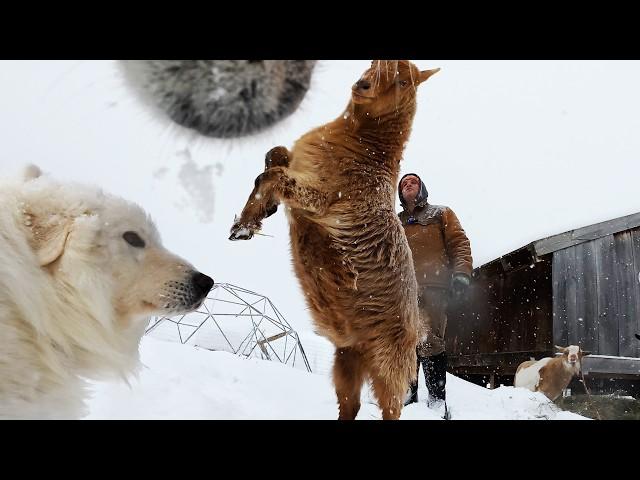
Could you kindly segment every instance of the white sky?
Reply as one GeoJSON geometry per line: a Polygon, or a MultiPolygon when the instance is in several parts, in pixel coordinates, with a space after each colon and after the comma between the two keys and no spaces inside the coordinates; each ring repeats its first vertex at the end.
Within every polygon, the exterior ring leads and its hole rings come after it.
{"type": "MultiPolygon", "coordinates": [[[[443,70],[420,87],[417,113],[401,173],[418,172],[428,185],[430,202],[452,206],[469,236],[476,266],[542,237],[640,211],[637,183],[640,171],[640,61],[451,61],[415,60],[420,69],[439,67],[443,70]]],[[[274,237],[256,237],[247,243],[227,241],[234,214],[239,213],[263,165],[264,154],[275,145],[289,146],[303,133],[338,116],[347,104],[350,87],[370,63],[359,61],[322,61],[317,68],[311,89],[298,112],[267,133],[242,141],[201,139],[150,114],[124,86],[113,61],[0,61],[0,120],[4,140],[0,174],[14,174],[24,163],[33,162],[57,178],[90,182],[142,205],[155,219],[167,247],[187,259],[218,282],[233,283],[269,296],[296,330],[311,329],[310,319],[291,268],[287,222],[282,211],[265,221],[263,233],[274,237]]]]}

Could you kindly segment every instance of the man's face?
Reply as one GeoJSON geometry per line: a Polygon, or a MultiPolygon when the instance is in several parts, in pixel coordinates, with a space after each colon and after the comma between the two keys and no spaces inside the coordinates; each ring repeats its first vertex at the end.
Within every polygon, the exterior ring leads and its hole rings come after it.
{"type": "Polygon", "coordinates": [[[414,201],[419,193],[420,189],[420,181],[417,177],[413,176],[408,176],[402,180],[401,187],[402,196],[404,197],[405,201],[414,201]]]}

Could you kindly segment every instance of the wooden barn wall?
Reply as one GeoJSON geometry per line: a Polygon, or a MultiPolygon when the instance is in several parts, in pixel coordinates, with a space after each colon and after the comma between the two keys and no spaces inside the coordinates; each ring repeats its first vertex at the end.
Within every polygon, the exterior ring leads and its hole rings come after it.
{"type": "Polygon", "coordinates": [[[521,351],[542,351],[549,350],[552,346],[552,275],[550,262],[545,261],[508,273],[502,277],[502,316],[498,325],[498,351],[516,352],[521,351]]]}
{"type": "Polygon", "coordinates": [[[640,355],[640,345],[634,334],[639,331],[640,295],[640,229],[636,228],[576,245],[553,253],[553,337],[556,344],[580,344],[584,350],[597,354],[635,357],[640,355]]]}
{"type": "MultiPolygon", "coordinates": [[[[636,314],[635,329],[635,333],[640,334],[640,228],[636,228],[631,231],[633,248],[634,264],[634,271],[637,281],[634,283],[635,287],[633,293],[635,300],[635,310],[636,314]]],[[[634,356],[640,357],[640,341],[636,340],[636,355],[634,356]]]]}
{"type": "Polygon", "coordinates": [[[456,355],[465,355],[495,351],[496,341],[495,332],[492,326],[498,316],[498,312],[494,311],[494,307],[497,303],[497,291],[484,275],[473,278],[470,288],[468,302],[458,305],[449,304],[449,306],[445,339],[448,353],[456,355]]]}
{"type": "Polygon", "coordinates": [[[463,355],[485,353],[531,351],[549,351],[552,347],[552,274],[550,260],[534,263],[528,262],[523,266],[504,272],[500,265],[495,263],[485,268],[478,269],[475,273],[470,300],[464,307],[450,307],[446,338],[448,353],[463,355]]]}

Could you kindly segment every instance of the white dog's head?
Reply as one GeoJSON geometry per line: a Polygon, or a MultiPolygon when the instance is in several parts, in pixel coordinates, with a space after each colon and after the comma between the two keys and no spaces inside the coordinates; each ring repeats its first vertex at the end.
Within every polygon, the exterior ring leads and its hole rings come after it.
{"type": "Polygon", "coordinates": [[[136,205],[88,186],[57,182],[42,176],[38,167],[29,167],[22,182],[5,182],[0,188],[0,418],[78,418],[84,410],[83,399],[86,395],[84,378],[103,379],[117,377],[126,379],[139,368],[139,345],[150,315],[185,313],[199,307],[213,285],[213,280],[162,247],[157,229],[144,211],[136,205]]]}
{"type": "Polygon", "coordinates": [[[163,248],[158,231],[149,217],[139,206],[96,189],[80,185],[63,185],[41,177],[38,167],[29,167],[23,191],[22,215],[29,243],[41,268],[46,269],[60,288],[72,289],[88,302],[93,302],[93,311],[102,312],[112,319],[99,319],[102,324],[114,321],[124,327],[137,317],[147,317],[154,314],[172,314],[185,313],[199,307],[214,284],[212,279],[194,269],[192,265],[163,248]]]}

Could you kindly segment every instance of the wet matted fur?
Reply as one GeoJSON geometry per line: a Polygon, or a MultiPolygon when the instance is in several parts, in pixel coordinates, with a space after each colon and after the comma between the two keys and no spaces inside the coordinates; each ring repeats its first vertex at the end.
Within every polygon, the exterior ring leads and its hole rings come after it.
{"type": "Polygon", "coordinates": [[[86,385],[83,377],[97,379],[126,376],[136,371],[139,364],[138,346],[150,316],[154,314],[177,314],[195,309],[200,305],[214,283],[210,278],[198,272],[187,262],[164,249],[156,228],[145,212],[138,206],[89,186],[59,183],[41,175],[36,166],[27,170],[24,181],[5,181],[0,187],[0,418],[78,418],[87,412],[84,403],[86,385]]]}
{"type": "Polygon", "coordinates": [[[415,374],[418,317],[416,280],[408,243],[395,211],[395,193],[403,150],[409,137],[416,108],[416,88],[438,70],[420,71],[409,61],[375,61],[352,88],[351,100],[343,114],[335,120],[303,135],[289,152],[285,147],[276,147],[267,154],[265,171],[256,179],[255,186],[240,216],[231,229],[231,240],[248,239],[261,227],[261,220],[275,212],[279,203],[284,203],[289,220],[293,262],[318,332],[331,340],[335,346],[334,379],[339,405],[339,419],[354,419],[359,411],[361,385],[369,377],[385,419],[399,419],[405,393],[415,374]]]}

